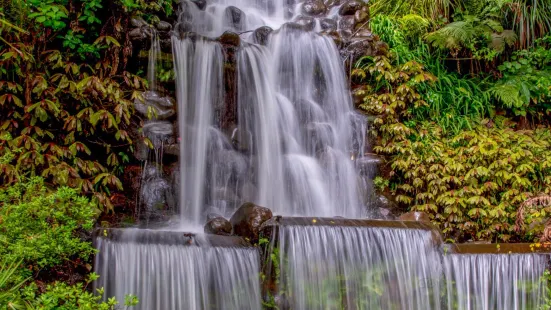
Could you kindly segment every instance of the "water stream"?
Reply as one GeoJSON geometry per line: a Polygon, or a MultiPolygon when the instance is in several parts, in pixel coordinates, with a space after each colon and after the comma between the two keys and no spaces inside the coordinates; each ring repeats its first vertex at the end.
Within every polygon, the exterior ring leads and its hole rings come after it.
{"type": "MultiPolygon", "coordinates": [[[[155,165],[146,166],[141,198],[148,210],[155,210],[159,201],[179,211],[179,227],[163,230],[112,230],[96,239],[98,253],[95,269],[101,276],[98,287],[106,287],[106,295],[123,300],[125,294],[136,294],[140,300],[139,309],[229,309],[261,309],[260,260],[257,249],[234,243],[220,245],[201,235],[189,236],[181,232],[202,226],[208,213],[229,217],[245,201],[269,207],[277,215],[361,218],[370,217],[370,173],[362,173],[360,165],[367,150],[366,117],[354,111],[342,59],[334,40],[322,32],[322,18],[316,18],[309,26],[301,15],[303,3],[293,0],[183,0],[171,41],[175,74],[178,121],[179,161],[178,175],[172,185],[163,174],[162,161],[164,145],[177,139],[165,133],[173,128],[168,116],[145,124],[144,133],[155,146],[155,165]],[[216,38],[228,31],[237,32],[239,43],[231,47],[216,38]],[[265,26],[267,36],[261,37],[254,30],[265,26]],[[229,107],[227,99],[235,95],[235,107],[229,107]],[[230,71],[235,73],[230,82],[228,75],[230,71]],[[235,94],[230,92],[233,81],[235,94]],[[227,114],[236,116],[228,121],[227,114]]],[[[279,286],[292,309],[441,310],[535,310],[542,300],[545,284],[539,280],[549,261],[549,255],[475,255],[444,253],[431,230],[390,227],[287,225],[280,228],[278,238],[279,286]]],[[[161,44],[156,32],[152,39],[148,75],[150,85],[149,100],[168,107],[171,103],[154,92],[160,88],[155,71],[161,44]]],[[[325,15],[340,25],[337,5],[325,15]]]]}

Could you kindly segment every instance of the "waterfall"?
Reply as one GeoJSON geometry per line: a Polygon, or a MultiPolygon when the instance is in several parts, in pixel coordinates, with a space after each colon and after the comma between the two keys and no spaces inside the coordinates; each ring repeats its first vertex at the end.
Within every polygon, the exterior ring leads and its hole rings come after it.
{"type": "Polygon", "coordinates": [[[157,65],[158,59],[161,53],[159,35],[155,28],[150,28],[152,38],[151,42],[151,46],[149,51],[147,76],[149,88],[150,91],[157,91],[157,65]]]}
{"type": "Polygon", "coordinates": [[[229,215],[239,205],[248,201],[269,207],[277,214],[301,216],[342,216],[356,218],[369,216],[369,209],[357,188],[366,182],[353,162],[365,154],[366,118],[354,111],[339,50],[331,38],[309,31],[287,22],[295,17],[301,6],[291,1],[244,1],[218,0],[206,4],[206,8],[201,8],[191,1],[184,1],[178,27],[199,33],[197,40],[173,38],[181,146],[181,171],[180,200],[183,220],[199,222],[212,206],[217,214],[229,215]],[[241,37],[241,43],[237,51],[237,118],[233,132],[228,137],[218,120],[223,87],[223,66],[232,65],[227,50],[223,56],[220,44],[203,36],[217,35],[225,31],[246,31],[268,25],[280,28],[269,36],[266,47],[256,43],[245,32],[241,37]],[[233,171],[219,170],[229,160],[235,163],[233,171]],[[241,146],[233,149],[226,144],[227,139],[238,140],[241,146]],[[216,171],[224,171],[225,177],[218,175],[216,171]],[[209,150],[210,145],[219,146],[209,150]],[[221,143],[212,143],[217,138],[221,143]]]}
{"type": "Polygon", "coordinates": [[[209,183],[207,179],[207,163],[213,158],[208,156],[215,152],[212,148],[218,146],[210,144],[212,135],[216,135],[214,108],[223,100],[223,69],[224,58],[220,44],[200,39],[193,43],[190,39],[180,39],[173,37],[173,49],[177,88],[177,96],[179,116],[180,154],[180,207],[183,221],[190,221],[194,223],[199,223],[204,209],[206,187],[209,183]]]}
{"type": "Polygon", "coordinates": [[[496,310],[500,309],[519,310],[541,309],[543,299],[547,283],[541,280],[543,274],[549,263],[549,256],[538,254],[448,254],[443,256],[444,273],[446,282],[448,310],[463,310],[473,309],[482,310],[496,310]]]}
{"type": "Polygon", "coordinates": [[[129,229],[131,230],[109,230],[110,236],[96,238],[96,246],[99,252],[95,269],[101,276],[96,286],[105,288],[105,296],[115,296],[119,301],[123,301],[126,294],[138,295],[139,303],[136,309],[150,310],[154,309],[165,310],[179,310],[184,309],[195,310],[204,309],[227,310],[260,309],[260,288],[258,275],[259,265],[258,252],[253,248],[238,247],[234,245],[222,246],[211,246],[207,240],[203,241],[196,245],[187,245],[185,237],[181,234],[129,229]]]}
{"type": "Polygon", "coordinates": [[[282,226],[279,233],[279,247],[281,271],[281,287],[286,289],[292,309],[341,309],[345,304],[347,309],[379,309],[422,310],[440,309],[440,255],[429,230],[334,226],[282,226]]]}

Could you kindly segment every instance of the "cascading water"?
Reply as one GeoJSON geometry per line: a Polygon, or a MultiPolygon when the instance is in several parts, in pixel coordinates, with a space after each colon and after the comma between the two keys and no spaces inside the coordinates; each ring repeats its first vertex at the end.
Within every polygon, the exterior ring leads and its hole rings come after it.
{"type": "MultiPolygon", "coordinates": [[[[165,207],[175,210],[173,192],[179,197],[180,231],[201,224],[209,212],[228,217],[245,201],[269,207],[277,214],[291,215],[359,218],[369,216],[370,182],[374,160],[365,156],[367,119],[354,111],[341,56],[335,42],[328,35],[315,33],[331,28],[346,33],[341,27],[354,22],[358,14],[342,14],[339,5],[327,10],[325,17],[304,17],[306,3],[289,0],[184,0],[172,37],[178,113],[179,155],[179,176],[172,189],[162,173],[164,144],[175,143],[169,119],[174,116],[173,102],[161,96],[155,73],[160,49],[159,37],[153,32],[148,74],[150,90],[135,108],[146,116],[153,105],[156,109],[152,120],[143,126],[143,135],[152,141],[156,166],[146,164],[141,195],[147,210],[165,207]],[[228,102],[235,95],[237,106],[232,108],[228,102]]],[[[541,301],[544,286],[538,281],[550,257],[543,255],[470,255],[441,252],[433,230],[420,224],[412,228],[404,223],[367,225],[361,221],[328,218],[323,220],[327,225],[316,224],[315,220],[280,226],[275,241],[280,255],[269,259],[278,262],[280,288],[293,309],[456,310],[536,309],[541,301]]],[[[101,276],[98,286],[105,287],[107,295],[123,300],[125,294],[136,294],[140,300],[139,309],[261,309],[258,251],[231,239],[204,239],[209,237],[190,235],[182,232],[155,230],[108,230],[96,239],[98,250],[96,270],[101,276]]],[[[347,6],[348,11],[358,7],[358,3],[347,6]]]]}
{"type": "Polygon", "coordinates": [[[228,149],[221,125],[210,110],[202,114],[192,111],[212,109],[218,111],[215,97],[196,99],[219,91],[221,71],[212,72],[211,66],[222,70],[221,57],[212,55],[211,48],[217,44],[202,38],[196,40],[173,38],[177,77],[181,146],[181,179],[180,190],[182,218],[197,221],[214,207],[216,213],[228,215],[247,199],[261,205],[269,206],[275,213],[289,215],[345,216],[355,218],[367,216],[368,210],[357,188],[364,183],[352,160],[363,157],[365,150],[366,119],[352,109],[351,95],[347,86],[343,64],[337,47],[331,38],[309,31],[299,25],[287,22],[296,19],[302,5],[287,1],[230,1],[209,1],[205,9],[185,0],[177,29],[196,32],[203,36],[215,36],[227,31],[243,31],[241,47],[237,50],[237,123],[228,138],[245,145],[238,152],[228,149]],[[266,25],[280,28],[268,37],[266,46],[253,43],[258,41],[249,31],[266,25]],[[241,169],[227,170],[226,177],[206,172],[215,171],[228,159],[241,169]],[[219,149],[206,150],[206,145],[216,145],[219,149]],[[195,52],[201,60],[187,55],[195,52]],[[220,179],[229,181],[216,183],[220,179]]]}
{"type": "Polygon", "coordinates": [[[258,309],[260,305],[260,297],[258,271],[259,267],[258,253],[254,248],[239,247],[234,244],[222,245],[212,244],[207,240],[186,238],[182,233],[140,230],[108,230],[109,236],[96,238],[96,246],[99,251],[96,267],[96,272],[102,275],[97,286],[105,288],[105,296],[116,296],[118,300],[125,300],[125,295],[130,294],[138,296],[139,302],[137,309],[149,310],[156,309],[162,310],[205,309],[227,310],[258,309]]]}
{"type": "Polygon", "coordinates": [[[446,254],[443,259],[444,273],[446,282],[447,300],[447,310],[467,310],[471,309],[482,310],[497,310],[501,309],[520,310],[529,310],[538,309],[542,306],[547,282],[542,281],[542,276],[549,263],[549,255],[533,254],[446,254]]]}
{"type": "Polygon", "coordinates": [[[334,309],[457,310],[530,310],[543,309],[548,287],[544,273],[549,267],[551,255],[543,253],[531,253],[527,246],[514,249],[510,245],[499,254],[495,252],[496,245],[469,245],[467,250],[461,246],[442,246],[440,234],[430,226],[413,222],[338,219],[332,218],[278,218],[266,227],[265,231],[273,240],[265,260],[273,262],[271,255],[277,255],[277,264],[268,264],[265,273],[276,277],[277,288],[271,292],[286,299],[291,309],[334,309]],[[507,248],[517,251],[513,254],[507,248]]]}
{"type": "Polygon", "coordinates": [[[284,226],[279,231],[279,249],[281,265],[281,287],[286,289],[292,309],[378,309],[423,310],[440,309],[439,289],[441,273],[440,266],[440,256],[437,247],[433,241],[431,231],[425,230],[364,227],[284,226]]]}

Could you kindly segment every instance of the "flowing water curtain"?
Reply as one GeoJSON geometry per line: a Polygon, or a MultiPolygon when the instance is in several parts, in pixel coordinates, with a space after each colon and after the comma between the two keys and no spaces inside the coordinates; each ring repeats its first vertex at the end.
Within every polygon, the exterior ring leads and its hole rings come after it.
{"type": "Polygon", "coordinates": [[[543,304],[546,291],[547,282],[542,279],[544,272],[548,267],[550,256],[545,254],[450,254],[444,255],[443,260],[446,289],[447,308],[451,310],[465,310],[469,309],[492,310],[497,309],[526,310],[539,309],[543,304]]]}
{"type": "Polygon", "coordinates": [[[279,245],[281,275],[280,286],[285,292],[293,309],[394,309],[399,310],[440,309],[441,260],[430,231],[411,229],[374,228],[358,227],[289,226],[281,227],[279,245]]]}
{"type": "Polygon", "coordinates": [[[178,245],[181,241],[168,243],[163,240],[142,240],[137,234],[133,236],[131,230],[120,240],[111,240],[107,238],[98,238],[97,245],[99,252],[95,271],[101,276],[97,286],[105,288],[105,296],[115,296],[121,300],[128,294],[137,295],[140,301],[137,309],[148,310],[152,309],[175,310],[185,309],[194,310],[223,310],[260,309],[260,286],[258,274],[259,266],[258,252],[252,248],[240,248],[178,245]]]}
{"type": "Polygon", "coordinates": [[[200,222],[207,203],[212,198],[211,194],[217,185],[216,173],[207,173],[216,170],[216,165],[223,165],[225,160],[217,155],[231,147],[228,141],[219,130],[219,117],[216,108],[224,99],[223,78],[224,55],[220,43],[198,38],[195,42],[189,39],[172,38],[176,77],[177,98],[179,110],[180,162],[180,171],[181,175],[179,187],[181,216],[184,221],[200,222]]]}
{"type": "Polygon", "coordinates": [[[245,47],[239,54],[239,117],[240,127],[250,138],[259,163],[255,172],[259,188],[258,203],[272,207],[278,213],[289,215],[307,215],[360,217],[366,214],[365,209],[360,202],[357,191],[358,174],[354,167],[351,154],[356,144],[356,156],[362,156],[364,151],[361,147],[365,145],[365,134],[353,134],[352,129],[354,122],[366,121],[352,111],[351,99],[337,47],[329,38],[295,29],[287,25],[271,36],[268,49],[258,46],[245,47]]]}

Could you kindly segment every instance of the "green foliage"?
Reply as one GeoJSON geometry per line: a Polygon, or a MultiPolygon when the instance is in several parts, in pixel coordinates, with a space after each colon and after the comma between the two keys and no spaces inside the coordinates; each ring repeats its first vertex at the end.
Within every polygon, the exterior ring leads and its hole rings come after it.
{"type": "Polygon", "coordinates": [[[86,286],[82,282],[72,286],[62,282],[57,282],[47,285],[43,292],[39,292],[37,285],[33,283],[22,290],[20,298],[24,304],[26,309],[55,310],[53,309],[66,310],[80,309],[83,310],[104,310],[127,309],[138,304],[138,300],[135,296],[131,295],[126,296],[123,309],[118,304],[120,303],[114,298],[108,298],[106,302],[102,301],[102,297],[104,293],[103,289],[98,289],[95,294],[88,291],[86,288],[93,280],[97,279],[96,275],[92,273],[86,283],[86,286]]]}
{"type": "Polygon", "coordinates": [[[378,176],[373,180],[373,184],[376,190],[380,191],[378,192],[383,192],[389,185],[389,180],[386,179],[380,176],[378,176]]]}
{"type": "Polygon", "coordinates": [[[26,282],[26,279],[18,279],[17,275],[18,271],[21,261],[15,261],[8,263],[4,260],[0,260],[0,306],[6,306],[7,309],[16,309],[21,306],[21,302],[19,296],[19,290],[22,285],[26,282]]]}
{"type": "Polygon", "coordinates": [[[519,35],[519,46],[522,48],[527,48],[533,46],[538,38],[541,38],[551,32],[551,2],[547,0],[517,0],[513,1],[509,1],[504,9],[504,16],[508,21],[512,28],[519,35]]]}
{"type": "Polygon", "coordinates": [[[375,0],[370,2],[370,10],[372,15],[375,16],[381,14],[387,15],[395,17],[399,17],[410,14],[416,14],[428,19],[434,20],[446,18],[448,17],[450,12],[455,4],[455,0],[375,0]]]}
{"type": "Polygon", "coordinates": [[[469,53],[466,55],[479,59],[492,60],[498,55],[504,52],[506,47],[512,47],[518,38],[514,31],[504,29],[500,21],[500,15],[495,12],[498,9],[494,7],[487,7],[478,15],[456,14],[454,21],[433,32],[429,33],[425,38],[432,45],[438,48],[449,50],[452,56],[457,58],[462,51],[469,53]]]}
{"type": "MultiPolygon", "coordinates": [[[[40,175],[55,185],[77,188],[81,193],[94,196],[94,200],[109,210],[114,209],[111,200],[113,191],[123,190],[118,176],[127,154],[132,153],[133,143],[128,131],[133,111],[133,101],[145,87],[145,80],[124,70],[125,50],[117,41],[124,33],[121,23],[122,17],[113,15],[114,28],[100,36],[94,37],[95,12],[102,7],[98,0],[81,1],[80,11],[70,11],[69,18],[71,28],[62,35],[52,32],[53,28],[43,27],[29,28],[30,33],[23,33],[15,28],[0,25],[0,32],[6,43],[0,45],[0,158],[4,158],[0,166],[0,179],[4,185],[9,185],[26,176],[40,175]],[[50,41],[60,43],[68,48],[68,52],[52,49],[46,44],[50,41]],[[80,22],[88,24],[87,29],[80,26],[80,22]],[[33,40],[36,35],[41,40],[33,40]],[[84,39],[93,41],[83,43],[84,39]]],[[[49,8],[64,5],[63,1],[38,2],[34,5],[45,7],[40,13],[56,9],[49,8]]]]}
{"type": "MultiPolygon", "coordinates": [[[[551,186],[551,156],[548,151],[551,141],[551,133],[547,130],[515,131],[505,122],[496,126],[490,123],[448,138],[442,136],[438,127],[424,126],[407,140],[390,145],[376,147],[376,151],[385,154],[394,154],[391,166],[395,174],[393,181],[398,183],[396,200],[404,205],[429,214],[435,223],[439,225],[446,236],[459,240],[521,241],[521,236],[516,235],[514,224],[517,211],[521,204],[536,193],[549,193],[551,186]]],[[[528,219],[532,222],[547,217],[551,208],[543,208],[528,219]]]]}
{"type": "Polygon", "coordinates": [[[547,115],[551,112],[551,52],[550,48],[551,42],[551,35],[537,41],[537,46],[529,50],[516,51],[511,60],[503,63],[499,67],[502,77],[490,86],[488,90],[505,108],[512,109],[515,114],[525,116],[529,113],[540,117],[547,115]]]}
{"type": "Polygon", "coordinates": [[[80,239],[79,232],[91,231],[97,214],[97,208],[84,197],[78,196],[75,190],[66,187],[62,187],[53,192],[49,192],[40,178],[34,178],[26,183],[17,183],[5,190],[0,190],[0,241],[3,245],[0,249],[0,256],[4,259],[24,259],[25,263],[36,269],[58,265],[75,257],[79,257],[86,261],[90,255],[95,252],[91,244],[80,239]]]}

